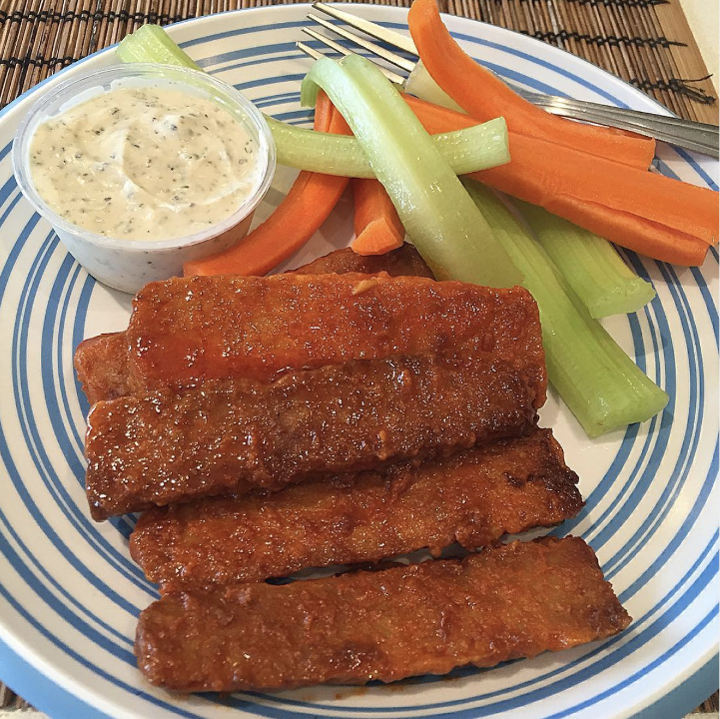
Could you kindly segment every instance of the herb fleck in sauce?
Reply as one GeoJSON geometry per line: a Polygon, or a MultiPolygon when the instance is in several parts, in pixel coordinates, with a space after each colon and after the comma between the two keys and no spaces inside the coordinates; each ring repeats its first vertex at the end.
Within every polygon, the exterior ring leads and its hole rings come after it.
{"type": "Polygon", "coordinates": [[[222,107],[208,100],[167,88],[121,88],[90,99],[39,126],[31,142],[30,161],[33,182],[39,194],[51,208],[76,225],[96,233],[126,239],[163,240],[199,232],[225,219],[237,210],[256,190],[263,178],[255,158],[256,147],[245,128],[222,107]]]}

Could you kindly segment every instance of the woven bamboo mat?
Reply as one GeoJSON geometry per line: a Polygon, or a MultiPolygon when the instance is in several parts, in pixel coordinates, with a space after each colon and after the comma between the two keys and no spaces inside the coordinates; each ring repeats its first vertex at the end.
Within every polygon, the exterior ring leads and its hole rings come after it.
{"type": "MultiPolygon", "coordinates": [[[[443,10],[508,28],[539,38],[587,59],[649,93],[682,117],[718,124],[718,105],[715,92],[678,0],[440,0],[443,10]]],[[[0,107],[50,74],[80,58],[117,41],[144,22],[164,23],[239,8],[276,4],[278,0],[0,0],[0,107]]],[[[374,0],[382,4],[408,6],[411,0],[374,0]]]]}
{"type": "MultiPolygon", "coordinates": [[[[718,105],[715,92],[678,0],[441,0],[441,10],[515,30],[543,40],[582,57],[620,77],[650,94],[681,117],[718,124],[718,105]]],[[[165,24],[189,18],[240,8],[277,4],[274,0],[0,0],[0,107],[5,105],[50,74],[95,51],[119,41],[123,36],[147,22],[165,24]]],[[[25,702],[0,683],[0,711],[26,708],[25,702]]],[[[382,5],[409,6],[411,0],[373,0],[382,5]]],[[[699,708],[704,711],[718,711],[716,695],[699,708]]]]}

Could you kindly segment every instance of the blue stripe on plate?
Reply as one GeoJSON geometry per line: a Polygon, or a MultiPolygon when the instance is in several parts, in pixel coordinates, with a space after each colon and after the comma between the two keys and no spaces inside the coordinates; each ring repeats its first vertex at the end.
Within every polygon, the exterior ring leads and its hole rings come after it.
{"type": "MultiPolygon", "coordinates": [[[[73,271],[62,307],[60,315],[57,319],[59,326],[59,331],[55,361],[61,367],[63,363],[62,358],[63,347],[65,346],[65,338],[72,291],[83,271],[79,264],[74,263],[73,271]]],[[[62,373],[59,379],[60,391],[63,413],[67,420],[68,424],[72,429],[72,444],[82,451],[84,447],[84,442],[81,433],[73,420],[69,399],[62,373]]],[[[71,373],[76,385],[79,384],[73,371],[71,373]]],[[[72,339],[69,344],[73,347],[78,346],[72,339]]],[[[82,477],[83,469],[81,467],[77,477],[82,477]]],[[[80,302],[83,299],[81,293],[80,302]]]]}
{"type": "Polygon", "coordinates": [[[712,190],[717,191],[718,189],[718,185],[715,181],[700,164],[691,153],[679,147],[674,147],[674,151],[693,168],[701,180],[712,190]]]}
{"type": "MultiPolygon", "coordinates": [[[[94,541],[90,543],[94,546],[100,545],[103,554],[112,558],[113,563],[126,573],[129,569],[131,578],[133,577],[140,582],[139,586],[146,590],[153,598],[157,596],[157,592],[154,588],[145,578],[141,571],[126,555],[118,553],[105,539],[99,536],[96,526],[91,525],[87,518],[86,513],[75,505],[70,499],[59,481],[50,468],[50,473],[67,503],[72,509],[83,527],[90,531],[85,533],[86,538],[91,536],[94,541]]],[[[19,253],[30,235],[30,231],[39,218],[36,213],[20,234],[6,265],[3,269],[8,270],[12,269],[19,253]]],[[[20,199],[19,193],[0,220],[0,227],[8,217],[10,212],[20,199]]],[[[83,291],[76,318],[82,317],[83,298],[88,301],[87,284],[83,291]]],[[[8,283],[6,282],[0,286],[4,289],[0,294],[0,302],[8,283]]],[[[82,485],[84,472],[83,470],[77,478],[82,485]]],[[[62,421],[52,423],[58,428],[63,426],[62,421]]],[[[34,261],[32,267],[35,268],[39,259],[39,255],[34,261]]],[[[27,347],[23,346],[21,354],[28,352],[27,347]]],[[[26,299],[30,296],[35,297],[34,293],[24,295],[26,299]]],[[[21,313],[24,309],[24,304],[18,308],[21,313]]],[[[73,424],[72,417],[68,417],[69,424],[73,424]]],[[[20,385],[26,385],[26,381],[20,385]]],[[[61,376],[65,373],[61,372],[61,376]]]]}
{"type": "MultiPolygon", "coordinates": [[[[692,459],[695,453],[699,439],[699,429],[704,410],[704,379],[701,355],[699,351],[699,340],[695,326],[690,320],[686,298],[683,292],[678,292],[679,282],[676,275],[669,266],[660,265],[660,269],[666,279],[674,301],[678,308],[689,356],[689,378],[690,382],[689,395],[688,428],[683,439],[682,448],[672,473],[673,481],[666,486],[653,510],[620,551],[605,564],[606,576],[610,579],[630,561],[632,557],[656,532],[672,507],[675,500],[687,477],[692,459]]],[[[630,508],[639,500],[641,492],[640,486],[631,496],[627,504],[630,508]]],[[[662,456],[658,456],[656,466],[659,466],[662,456]]]]}
{"type": "MultiPolygon", "coordinates": [[[[79,529],[81,534],[96,547],[101,546],[103,555],[131,581],[145,590],[148,585],[137,567],[131,564],[128,558],[120,554],[104,540],[98,541],[98,528],[92,525],[85,511],[74,502],[57,476],[44,448],[40,432],[36,425],[32,414],[29,393],[30,383],[25,362],[28,356],[27,339],[31,311],[25,304],[38,296],[37,289],[43,273],[53,251],[58,245],[57,236],[51,231],[43,245],[44,249],[34,260],[30,274],[24,284],[18,309],[18,319],[23,318],[22,325],[17,322],[13,336],[14,358],[13,371],[18,377],[15,383],[16,403],[21,413],[21,426],[36,468],[44,483],[70,522],[79,529]]],[[[105,586],[94,573],[75,557],[75,553],[55,536],[53,543],[62,547],[63,554],[78,571],[100,590],[105,586]]],[[[115,593],[113,598],[123,610],[137,613],[138,609],[125,601],[120,595],[115,593]]],[[[61,420],[52,423],[57,430],[56,437],[61,440],[64,434],[61,420]]],[[[42,341],[45,346],[51,346],[51,337],[45,336],[42,341]]],[[[36,213],[32,218],[36,222],[40,219],[36,213]]],[[[82,468],[80,478],[85,474],[82,468]]]]}
{"type": "Polygon", "coordinates": [[[20,696],[33,696],[34,707],[50,716],[59,717],[81,717],[85,719],[110,719],[109,715],[104,714],[59,686],[48,678],[14,651],[6,644],[0,640],[0,664],[3,674],[3,682],[20,696]]]}
{"type": "MultiPolygon", "coordinates": [[[[86,274],[77,307],[75,313],[72,336],[72,348],[76,348],[80,343],[84,337],[84,329],[88,310],[93,290],[95,286],[96,282],[92,277],[86,274]]],[[[73,372],[75,383],[76,398],[82,412],[83,416],[87,416],[90,408],[89,404],[78,379],[73,372]]]]}
{"type": "MultiPolygon", "coordinates": [[[[676,391],[674,346],[663,304],[657,296],[644,310],[651,336],[653,355],[657,358],[659,370],[657,380],[670,396],[670,402],[660,417],[672,416],[676,391]],[[660,334],[668,340],[660,344],[655,331],[655,324],[659,326],[660,334]],[[652,308],[655,319],[649,314],[652,308]]],[[[557,535],[569,533],[585,519],[590,507],[596,506],[617,481],[640,430],[640,424],[628,426],[618,454],[598,485],[586,498],[586,509],[576,518],[564,523],[554,531],[557,535]]],[[[615,500],[612,505],[598,516],[583,532],[584,537],[592,538],[592,545],[598,552],[628,520],[634,506],[632,502],[624,504],[619,511],[615,500]],[[609,519],[608,524],[596,534],[596,530],[609,519]]],[[[657,418],[652,418],[640,454],[618,494],[618,500],[625,496],[634,483],[655,436],[657,418]]],[[[651,456],[650,465],[642,472],[640,481],[647,485],[667,445],[668,437],[665,431],[657,440],[651,456]]],[[[632,334],[635,344],[635,360],[639,366],[644,362],[640,355],[635,333],[632,334]]],[[[644,266],[632,253],[628,253],[637,269],[644,266]]]]}

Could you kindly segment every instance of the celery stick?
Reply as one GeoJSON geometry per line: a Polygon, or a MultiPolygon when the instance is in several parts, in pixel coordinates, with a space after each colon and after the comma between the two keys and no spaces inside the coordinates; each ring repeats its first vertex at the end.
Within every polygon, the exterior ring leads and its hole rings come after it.
{"type": "MultiPolygon", "coordinates": [[[[329,134],[295,127],[265,116],[276,143],[278,163],[299,169],[339,176],[369,178],[375,176],[363,149],[354,137],[329,134]]],[[[457,131],[432,136],[432,143],[450,165],[456,175],[466,174],[507,163],[510,159],[508,148],[507,127],[502,117],[483,124],[457,131]]]]}
{"type": "Polygon", "coordinates": [[[338,63],[325,57],[314,64],[301,86],[301,103],[313,105],[320,85],[345,118],[367,155],[373,170],[390,195],[406,230],[418,250],[439,276],[496,287],[517,285],[522,278],[447,162],[437,151],[426,132],[397,90],[372,63],[360,56],[350,56],[338,63]]]}
{"type": "Polygon", "coordinates": [[[647,420],[662,410],[668,402],[668,395],[648,378],[620,348],[597,320],[591,318],[586,308],[561,275],[540,243],[529,236],[512,214],[493,193],[472,180],[466,180],[465,184],[471,197],[478,205],[507,251],[525,276],[523,285],[535,298],[539,306],[549,379],[590,437],[595,437],[626,425],[647,420]]]}
{"type": "Polygon", "coordinates": [[[653,299],[656,293],[651,284],[638,277],[627,265],[608,241],[592,233],[550,213],[543,208],[518,201],[513,201],[519,208],[523,217],[570,286],[586,306],[591,316],[597,318],[636,311],[653,299]]]}
{"type": "Polygon", "coordinates": [[[479,125],[452,132],[436,134],[431,137],[433,141],[451,165],[456,175],[469,174],[476,171],[469,168],[483,163],[487,169],[509,163],[511,158],[509,148],[508,132],[505,118],[499,117],[479,125]]]}
{"type": "Polygon", "coordinates": [[[161,26],[146,24],[132,34],[127,36],[120,42],[116,52],[118,56],[123,62],[130,63],[145,62],[181,66],[196,70],[202,70],[169,36],[161,26]]]}

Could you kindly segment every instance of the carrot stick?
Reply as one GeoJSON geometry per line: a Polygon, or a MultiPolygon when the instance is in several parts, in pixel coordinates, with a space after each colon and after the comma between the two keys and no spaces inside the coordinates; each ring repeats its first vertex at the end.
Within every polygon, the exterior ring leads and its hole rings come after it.
{"type": "MultiPolygon", "coordinates": [[[[504,166],[473,173],[472,177],[489,186],[546,209],[612,241],[648,256],[682,264],[695,265],[702,254],[699,242],[706,246],[716,241],[718,224],[717,194],[712,191],[587,155],[543,141],[511,133],[510,142],[511,162],[504,166]]],[[[404,97],[429,133],[447,132],[470,126],[473,118],[408,96],[404,97]]]]}
{"type": "Polygon", "coordinates": [[[403,236],[398,235],[396,229],[390,224],[386,218],[380,217],[367,224],[360,235],[356,237],[351,246],[352,249],[356,254],[365,256],[374,255],[382,255],[399,248],[403,245],[403,236]]]}
{"type": "MultiPolygon", "coordinates": [[[[264,275],[297,251],[309,240],[327,218],[341,197],[348,183],[348,178],[338,177],[302,171],[286,196],[270,217],[232,248],[212,256],[186,263],[183,269],[184,275],[208,275],[235,274],[247,276],[254,275],[264,275]]],[[[318,97],[314,126],[315,130],[339,134],[349,130],[344,120],[322,92],[318,97]]]]}
{"type": "Polygon", "coordinates": [[[318,94],[315,110],[313,129],[320,132],[330,132],[331,125],[335,125],[335,134],[352,134],[347,124],[342,116],[336,110],[325,93],[321,90],[318,94]]]}
{"type": "MultiPolygon", "coordinates": [[[[354,227],[356,237],[351,246],[356,253],[362,255],[378,255],[387,253],[402,246],[405,232],[394,206],[383,186],[377,180],[353,179],[353,190],[355,206],[354,227]]],[[[340,114],[335,110],[325,94],[321,93],[324,106],[332,109],[338,117],[335,133],[352,135],[352,131],[340,114]]]]}
{"type": "Polygon", "coordinates": [[[388,223],[399,236],[404,237],[405,231],[393,204],[389,196],[382,185],[377,180],[361,179],[354,179],[352,183],[355,203],[354,228],[356,235],[360,235],[365,227],[374,220],[383,217],[387,219],[388,223]]]}
{"type": "Polygon", "coordinates": [[[389,196],[384,188],[377,180],[359,179],[352,180],[355,207],[354,216],[354,228],[356,237],[351,246],[354,252],[361,255],[378,255],[387,253],[402,246],[405,234],[404,228],[389,196]]]}
{"type": "Polygon", "coordinates": [[[452,37],[441,19],[435,0],[414,0],[408,15],[409,28],[423,64],[437,84],[468,113],[477,120],[485,121],[501,116],[506,120],[509,130],[526,136],[539,138],[593,155],[606,158],[645,170],[650,166],[655,152],[654,140],[612,129],[570,122],[552,115],[522,98],[497,77],[468,56],[452,37]]]}
{"type": "Polygon", "coordinates": [[[553,198],[545,205],[545,209],[623,247],[658,260],[678,265],[689,266],[697,266],[702,264],[707,253],[708,244],[692,236],[622,211],[613,210],[598,204],[565,196],[553,198]],[[650,237],[652,243],[652,253],[648,250],[650,237]]]}
{"type": "Polygon", "coordinates": [[[603,158],[589,156],[561,146],[517,135],[510,139],[511,164],[516,165],[511,173],[500,167],[474,174],[482,182],[520,198],[544,206],[555,197],[565,195],[627,213],[697,238],[709,245],[717,242],[718,222],[718,204],[717,193],[657,174],[618,164],[603,158]]]}

